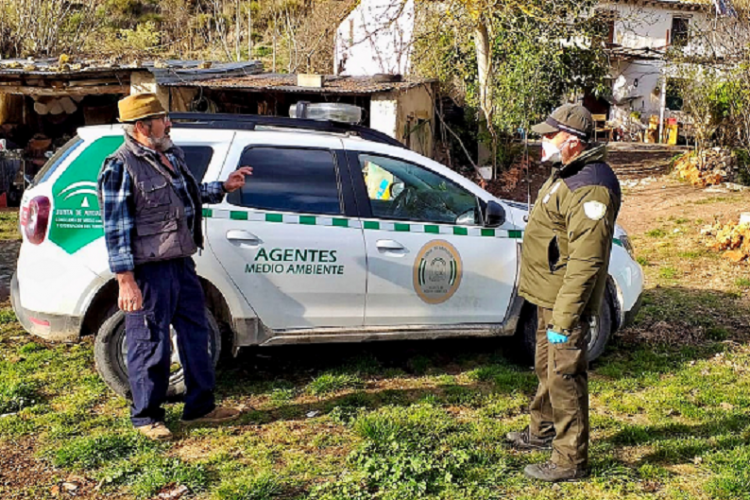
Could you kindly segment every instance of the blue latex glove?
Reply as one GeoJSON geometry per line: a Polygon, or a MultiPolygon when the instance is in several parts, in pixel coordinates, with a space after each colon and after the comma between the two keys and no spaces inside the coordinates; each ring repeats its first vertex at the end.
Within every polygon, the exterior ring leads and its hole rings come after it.
{"type": "Polygon", "coordinates": [[[547,335],[548,341],[553,344],[566,343],[568,340],[568,336],[562,334],[554,331],[548,328],[547,335]]]}

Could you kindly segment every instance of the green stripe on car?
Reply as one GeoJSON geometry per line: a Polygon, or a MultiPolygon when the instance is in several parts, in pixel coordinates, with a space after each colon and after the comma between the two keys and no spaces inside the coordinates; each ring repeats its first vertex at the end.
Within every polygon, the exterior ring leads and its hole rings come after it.
{"type": "Polygon", "coordinates": [[[306,215],[299,215],[275,213],[213,209],[204,208],[202,212],[205,218],[224,219],[243,221],[252,221],[320,226],[329,226],[341,228],[346,228],[400,232],[424,233],[428,234],[485,237],[506,237],[516,239],[522,238],[523,232],[519,230],[506,231],[497,229],[457,226],[428,224],[415,224],[411,223],[365,220],[361,222],[357,219],[306,215]]]}

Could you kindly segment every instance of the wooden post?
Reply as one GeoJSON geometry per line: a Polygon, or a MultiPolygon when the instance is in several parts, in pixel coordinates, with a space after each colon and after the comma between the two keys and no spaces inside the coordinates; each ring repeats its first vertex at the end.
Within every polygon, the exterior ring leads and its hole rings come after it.
{"type": "Polygon", "coordinates": [[[23,115],[24,97],[21,95],[0,92],[0,125],[7,123],[15,123],[19,124],[23,123],[23,115]]]}

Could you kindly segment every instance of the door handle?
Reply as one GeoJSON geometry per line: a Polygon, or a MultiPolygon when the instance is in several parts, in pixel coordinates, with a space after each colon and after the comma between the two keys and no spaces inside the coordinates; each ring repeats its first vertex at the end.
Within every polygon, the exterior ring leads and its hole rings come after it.
{"type": "Polygon", "coordinates": [[[381,251],[400,252],[404,252],[406,251],[405,247],[396,241],[392,240],[377,240],[376,247],[381,251]]]}
{"type": "Polygon", "coordinates": [[[235,242],[241,245],[243,244],[251,246],[258,246],[263,242],[255,235],[246,231],[240,230],[231,230],[227,232],[226,237],[230,242],[235,242]]]}

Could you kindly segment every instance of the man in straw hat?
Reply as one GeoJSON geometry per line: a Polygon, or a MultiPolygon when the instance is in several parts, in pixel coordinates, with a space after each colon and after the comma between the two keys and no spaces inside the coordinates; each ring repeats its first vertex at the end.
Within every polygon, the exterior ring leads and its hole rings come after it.
{"type": "Polygon", "coordinates": [[[132,393],[131,420],[138,431],[152,439],[161,440],[171,439],[171,433],[164,423],[165,413],[161,406],[166,398],[169,383],[171,346],[170,325],[174,326],[186,387],[185,404],[182,417],[183,423],[218,423],[233,420],[239,416],[239,411],[214,405],[215,379],[213,365],[208,350],[210,332],[206,315],[204,294],[191,257],[203,244],[201,203],[220,203],[226,193],[240,189],[253,169],[243,166],[231,174],[226,181],[199,184],[188,169],[182,150],[173,144],[169,135],[171,124],[166,112],[154,94],[137,94],[122,99],[118,104],[120,117],[125,133],[125,143],[104,162],[99,178],[99,186],[110,269],[116,274],[119,289],[118,306],[125,314],[128,372],[132,393]]]}
{"type": "Polygon", "coordinates": [[[524,431],[508,433],[507,438],[515,448],[527,450],[553,450],[549,462],[526,466],[526,476],[545,481],[572,481],[588,476],[589,407],[587,377],[587,341],[590,319],[598,313],[605,290],[615,222],[621,203],[621,192],[617,177],[605,162],[605,146],[590,143],[595,126],[590,113],[580,105],[564,105],[553,112],[546,121],[533,127],[534,131],[542,136],[543,161],[553,164],[552,174],[540,190],[524,234],[519,294],[537,307],[538,321],[535,368],[539,381],[538,391],[530,407],[531,423],[524,431]]]}

